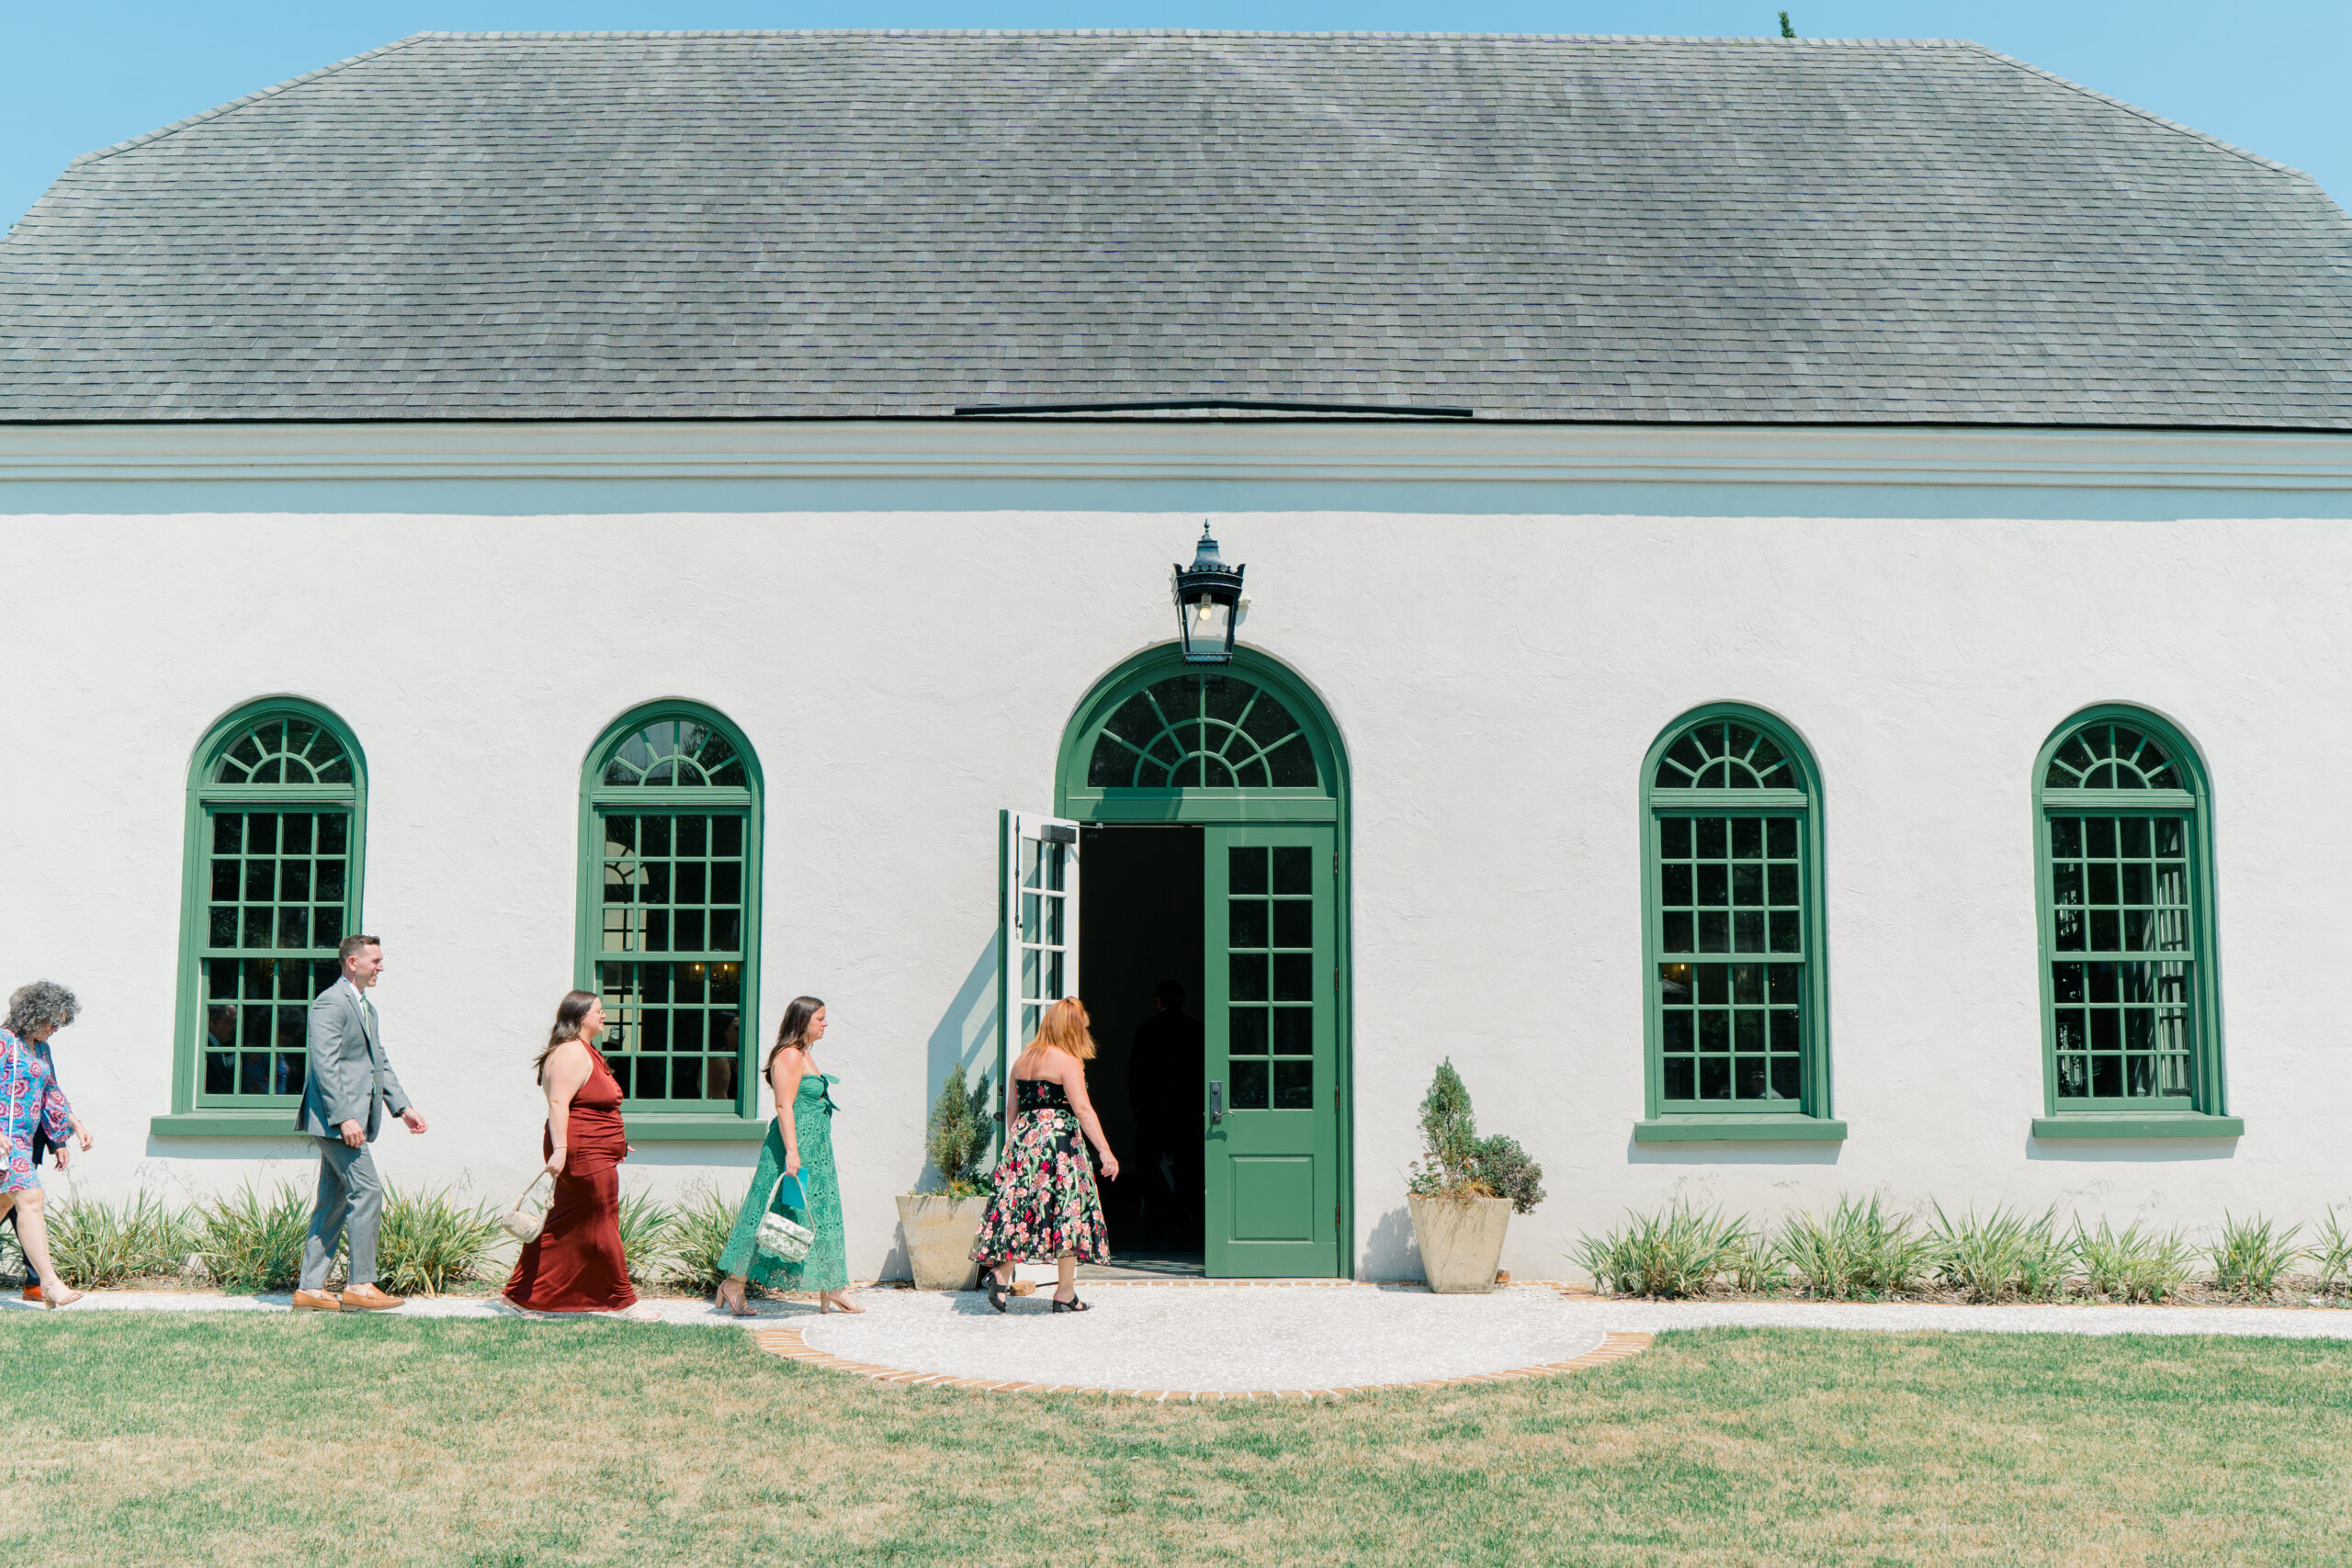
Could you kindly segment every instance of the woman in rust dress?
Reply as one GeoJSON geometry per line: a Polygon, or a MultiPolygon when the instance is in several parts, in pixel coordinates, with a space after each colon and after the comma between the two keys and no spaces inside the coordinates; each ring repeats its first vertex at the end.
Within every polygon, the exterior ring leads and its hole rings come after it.
{"type": "Polygon", "coordinates": [[[594,1044],[606,1025],[600,1003],[592,993],[574,989],[562,999],[549,1041],[535,1064],[548,1103],[543,1143],[547,1169],[554,1179],[552,1201],[539,1237],[525,1246],[503,1293],[509,1302],[526,1310],[549,1313],[618,1312],[636,1318],[652,1316],[650,1306],[640,1303],[627,1275],[618,1226],[619,1201],[617,1166],[627,1154],[619,1086],[594,1044]]]}

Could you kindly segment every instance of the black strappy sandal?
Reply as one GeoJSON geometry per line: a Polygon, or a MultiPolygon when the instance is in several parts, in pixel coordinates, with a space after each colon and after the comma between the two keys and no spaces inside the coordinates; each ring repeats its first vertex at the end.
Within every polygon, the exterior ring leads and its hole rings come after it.
{"type": "Polygon", "coordinates": [[[1001,1314],[1006,1312],[1007,1287],[1002,1283],[994,1269],[989,1269],[987,1272],[987,1298],[991,1307],[1001,1314]]]}
{"type": "Polygon", "coordinates": [[[1051,1309],[1054,1314],[1088,1312],[1091,1310],[1091,1306],[1074,1295],[1070,1301],[1065,1302],[1057,1297],[1051,1300],[1051,1309]]]}

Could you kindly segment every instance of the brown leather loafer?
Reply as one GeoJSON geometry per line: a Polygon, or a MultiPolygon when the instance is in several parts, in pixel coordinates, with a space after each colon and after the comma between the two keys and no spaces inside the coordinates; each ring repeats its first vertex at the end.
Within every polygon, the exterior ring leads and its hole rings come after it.
{"type": "Polygon", "coordinates": [[[294,1311],[317,1311],[334,1312],[342,1310],[342,1302],[334,1293],[324,1291],[298,1290],[293,1294],[291,1303],[294,1311]]]}
{"type": "Polygon", "coordinates": [[[22,1292],[22,1300],[38,1303],[43,1299],[40,1286],[37,1280],[24,1286],[22,1292]]]}
{"type": "Polygon", "coordinates": [[[379,1311],[395,1309],[404,1305],[405,1298],[386,1294],[371,1283],[346,1289],[340,1297],[342,1306],[348,1309],[379,1311]]]}

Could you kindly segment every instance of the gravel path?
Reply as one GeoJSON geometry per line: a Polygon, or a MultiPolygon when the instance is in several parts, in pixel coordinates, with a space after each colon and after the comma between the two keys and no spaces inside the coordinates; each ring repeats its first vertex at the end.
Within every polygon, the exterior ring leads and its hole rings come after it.
{"type": "Polygon", "coordinates": [[[1578,1319],[1548,1287],[1515,1288],[1483,1297],[1435,1296],[1418,1289],[1122,1285],[1093,1281],[1080,1290],[1095,1311],[1052,1316],[1045,1289],[995,1314],[982,1294],[866,1292],[863,1317],[829,1316],[801,1323],[805,1344],[828,1354],[866,1363],[956,1376],[1091,1387],[1227,1392],[1360,1387],[1475,1375],[1567,1359],[1598,1348],[1604,1335],[1599,1321],[1578,1319]]]}
{"type": "Polygon", "coordinates": [[[1656,1332],[1716,1326],[1770,1327],[1900,1332],[1928,1330],[2100,1335],[2207,1335],[2352,1340],[2352,1311],[2327,1309],[2057,1305],[1996,1306],[1780,1303],[1664,1303],[1572,1300],[1563,1303],[1576,1322],[1622,1332],[1656,1332]]]}

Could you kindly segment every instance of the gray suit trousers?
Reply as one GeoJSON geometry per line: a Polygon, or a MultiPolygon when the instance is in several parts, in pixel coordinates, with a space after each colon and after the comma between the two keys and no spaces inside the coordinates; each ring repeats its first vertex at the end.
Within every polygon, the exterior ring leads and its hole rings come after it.
{"type": "Polygon", "coordinates": [[[348,1237],[349,1282],[352,1287],[372,1283],[376,1279],[378,1230],[385,1194],[368,1147],[351,1148],[337,1138],[319,1138],[321,1163],[314,1213],[305,1245],[300,1279],[301,1289],[314,1291],[323,1288],[340,1240],[348,1237]]]}

